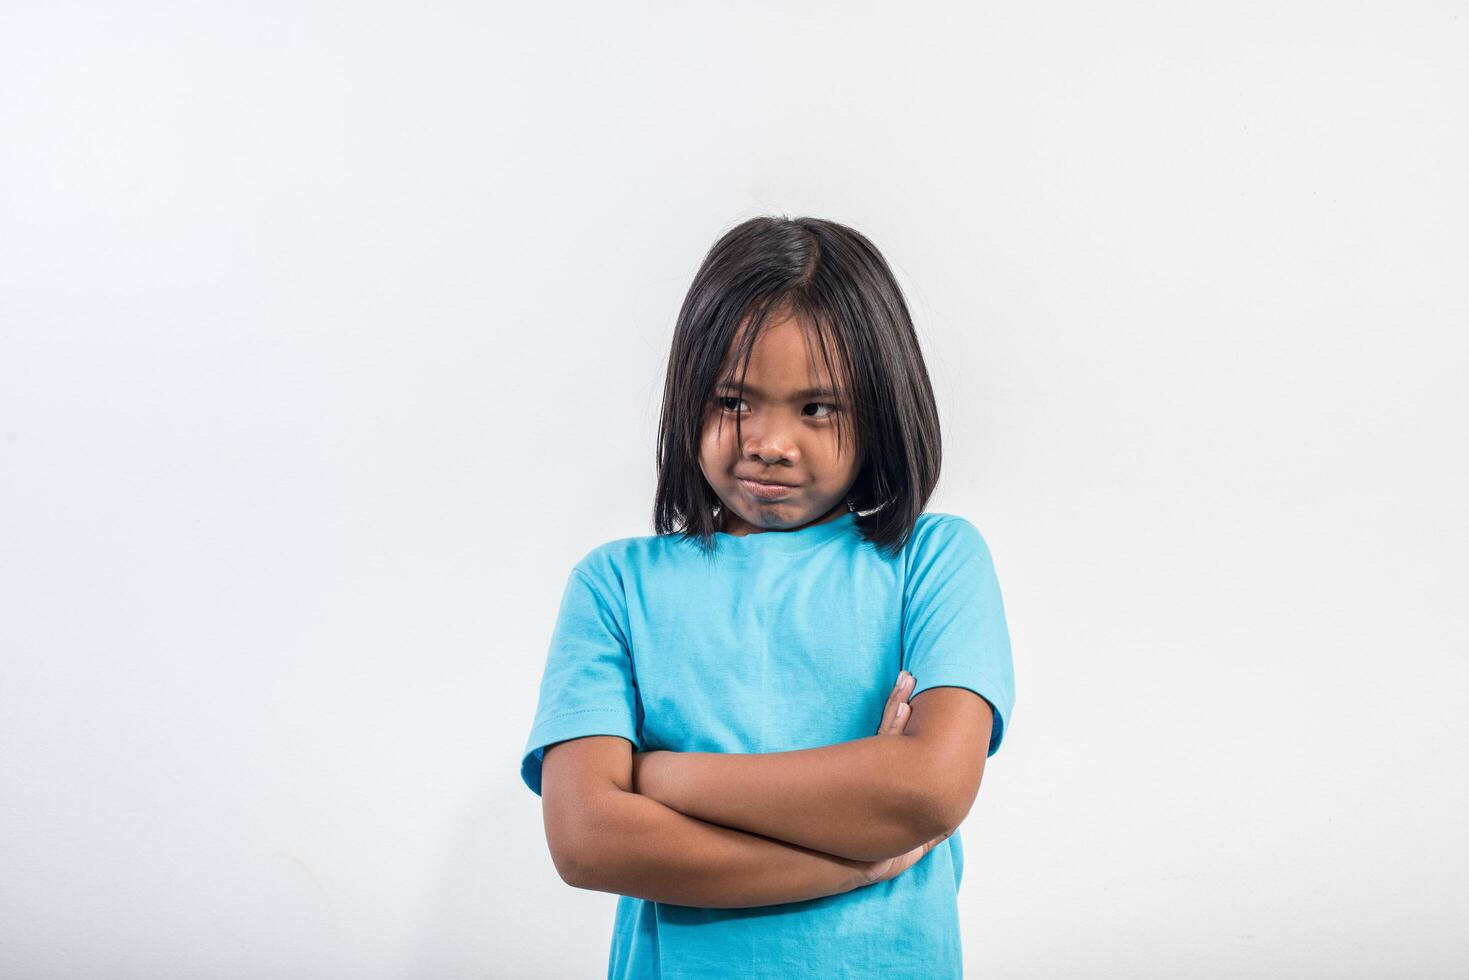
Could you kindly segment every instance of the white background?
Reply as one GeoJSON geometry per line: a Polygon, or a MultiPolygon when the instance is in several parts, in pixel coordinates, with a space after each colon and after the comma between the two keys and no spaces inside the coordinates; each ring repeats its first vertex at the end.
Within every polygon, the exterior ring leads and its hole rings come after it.
{"type": "Polygon", "coordinates": [[[944,421],[944,476],[929,509],[968,516],[989,540],[1007,603],[1017,674],[1017,714],[964,829],[968,864],[960,900],[971,977],[1451,977],[1465,970],[1469,488],[1468,21],[1457,3],[772,4],[32,4],[0,10],[0,975],[11,977],[602,977],[615,898],[564,885],[548,859],[538,802],[517,773],[560,591],[571,564],[599,542],[651,532],[654,432],[673,318],[704,251],[729,226],[762,212],[827,217],[858,227],[886,253],[910,299],[944,421]]]}

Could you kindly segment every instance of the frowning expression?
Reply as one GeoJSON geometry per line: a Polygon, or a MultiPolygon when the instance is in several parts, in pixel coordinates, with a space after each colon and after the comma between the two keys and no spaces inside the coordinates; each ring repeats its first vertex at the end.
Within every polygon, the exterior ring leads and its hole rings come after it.
{"type": "Polygon", "coordinates": [[[703,424],[700,446],[700,468],[722,503],[722,531],[737,535],[776,530],[787,530],[840,517],[846,510],[846,497],[860,470],[861,455],[850,416],[838,449],[838,415],[852,411],[848,397],[825,371],[813,337],[808,345],[807,329],[796,317],[774,315],[753,345],[741,390],[737,365],[728,365],[714,391],[703,424]]]}

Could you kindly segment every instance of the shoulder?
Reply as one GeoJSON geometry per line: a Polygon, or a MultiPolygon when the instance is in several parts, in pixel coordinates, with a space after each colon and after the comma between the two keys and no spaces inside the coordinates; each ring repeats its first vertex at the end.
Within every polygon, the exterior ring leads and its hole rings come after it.
{"type": "Polygon", "coordinates": [[[914,561],[930,560],[942,553],[980,556],[988,560],[989,554],[988,544],[977,526],[966,517],[950,513],[929,511],[919,515],[905,548],[910,564],[914,561]]]}
{"type": "Polygon", "coordinates": [[[675,535],[639,535],[611,539],[589,549],[575,562],[571,574],[582,578],[592,587],[610,598],[624,596],[627,583],[641,580],[644,575],[656,569],[665,569],[687,554],[688,548],[683,548],[675,535]]]}
{"type": "Polygon", "coordinates": [[[903,555],[903,577],[906,597],[910,599],[935,589],[967,588],[994,580],[995,574],[994,563],[987,541],[974,522],[960,515],[938,512],[926,512],[918,518],[903,555]]]}

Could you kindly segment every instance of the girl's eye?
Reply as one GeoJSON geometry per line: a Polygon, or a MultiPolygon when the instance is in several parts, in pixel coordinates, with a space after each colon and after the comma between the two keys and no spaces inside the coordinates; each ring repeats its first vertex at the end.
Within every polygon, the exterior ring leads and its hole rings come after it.
{"type": "MultiPolygon", "coordinates": [[[[743,400],[735,396],[716,396],[715,400],[722,410],[729,412],[740,412],[739,404],[743,404],[743,400]]],[[[838,409],[838,405],[827,403],[808,403],[807,407],[824,408],[828,410],[825,414],[809,416],[818,419],[829,419],[838,409]]]]}

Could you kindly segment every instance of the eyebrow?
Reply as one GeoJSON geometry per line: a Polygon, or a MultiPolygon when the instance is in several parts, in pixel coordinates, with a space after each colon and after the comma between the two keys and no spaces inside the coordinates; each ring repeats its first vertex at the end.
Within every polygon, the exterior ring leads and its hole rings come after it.
{"type": "MultiPolygon", "coordinates": [[[[800,400],[822,397],[836,398],[840,397],[840,393],[828,388],[818,387],[803,389],[794,393],[791,399],[800,400]]],[[[733,380],[724,378],[717,383],[718,387],[740,390],[758,397],[764,397],[765,393],[759,389],[747,384],[742,387],[733,380]]]]}

